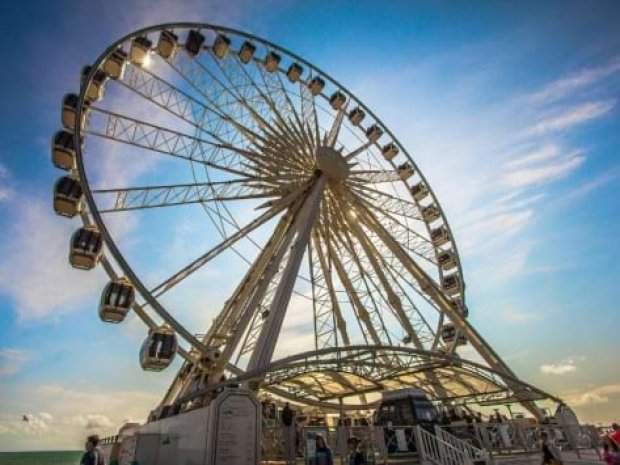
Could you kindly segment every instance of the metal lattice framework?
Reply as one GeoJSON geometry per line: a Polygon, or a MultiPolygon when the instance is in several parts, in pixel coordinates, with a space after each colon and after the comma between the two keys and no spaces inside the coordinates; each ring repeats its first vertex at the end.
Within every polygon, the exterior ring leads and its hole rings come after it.
{"type": "Polygon", "coordinates": [[[164,325],[181,339],[177,352],[186,360],[162,402],[168,404],[220,383],[222,375],[250,379],[248,373],[260,374],[263,388],[283,396],[323,405],[370,391],[422,384],[437,399],[482,399],[514,397],[536,412],[533,402],[545,394],[520,381],[467,321],[464,281],[456,244],[439,201],[409,153],[383,123],[357,97],[319,68],[273,43],[239,31],[206,24],[179,23],[155,26],[131,33],[110,46],[84,74],[72,127],[76,161],[71,174],[82,186],[85,205],[80,211],[84,224],[99,231],[106,246],[100,261],[113,281],[121,276],[137,290],[133,310],[152,331],[164,325]],[[119,232],[118,223],[144,221],[148,244],[169,243],[162,233],[168,223],[176,232],[180,212],[207,215],[207,232],[191,244],[203,251],[179,268],[159,269],[155,279],[138,272],[122,250],[128,239],[119,232]],[[183,295],[183,286],[203,270],[229,263],[233,284],[219,308],[204,308],[216,316],[209,328],[188,326],[166,300],[169,295],[183,295]],[[305,347],[306,355],[272,361],[293,296],[307,307],[314,347],[305,347]],[[466,340],[488,365],[484,367],[457,358],[457,347],[466,340]]]}

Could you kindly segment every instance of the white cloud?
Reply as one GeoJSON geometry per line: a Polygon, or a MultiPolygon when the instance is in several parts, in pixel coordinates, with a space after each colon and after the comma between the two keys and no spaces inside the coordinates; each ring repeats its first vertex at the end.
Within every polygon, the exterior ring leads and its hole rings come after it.
{"type": "Polygon", "coordinates": [[[557,157],[561,153],[559,145],[553,144],[546,144],[541,147],[529,152],[529,153],[519,155],[517,158],[506,163],[506,168],[512,168],[519,167],[533,163],[544,161],[557,157]]]}
{"type": "Polygon", "coordinates": [[[51,204],[46,204],[39,200],[24,198],[8,236],[0,246],[0,252],[3,258],[0,262],[0,289],[14,301],[14,308],[20,321],[25,322],[52,318],[75,309],[89,298],[95,306],[97,297],[105,282],[100,272],[88,272],[72,269],[68,263],[69,241],[71,234],[80,226],[77,222],[53,217],[51,204]]]}
{"type": "Polygon", "coordinates": [[[5,349],[0,349],[0,376],[10,376],[20,371],[24,364],[28,362],[31,358],[30,354],[22,350],[18,349],[7,348],[5,349]]]}
{"type": "Polygon", "coordinates": [[[575,126],[603,116],[612,110],[615,106],[615,101],[610,100],[598,101],[584,103],[567,109],[552,116],[547,117],[526,128],[525,133],[531,135],[540,135],[555,132],[575,126]]]}
{"type": "Polygon", "coordinates": [[[546,374],[559,375],[563,375],[577,371],[577,363],[584,360],[584,357],[569,357],[557,363],[544,364],[540,366],[540,371],[546,374]]]}
{"type": "Polygon", "coordinates": [[[542,315],[535,312],[521,311],[510,308],[501,312],[502,319],[508,322],[513,323],[523,323],[542,320],[542,315]]]}
{"type": "Polygon", "coordinates": [[[0,444],[9,445],[18,440],[26,440],[24,436],[36,436],[38,444],[45,444],[46,448],[60,449],[74,449],[82,444],[86,434],[96,433],[102,436],[115,433],[128,417],[143,422],[149,412],[160,400],[159,396],[147,391],[109,389],[87,385],[81,385],[69,387],[57,384],[47,384],[38,386],[23,385],[20,389],[19,400],[3,397],[0,402],[0,444]],[[27,404],[33,410],[40,408],[40,413],[30,413],[17,410],[27,404]]]}
{"type": "Polygon", "coordinates": [[[99,430],[104,429],[106,430],[114,427],[114,423],[106,416],[102,414],[81,414],[83,415],[78,415],[72,418],[72,423],[78,426],[88,430],[93,429],[99,430]]]}
{"type": "Polygon", "coordinates": [[[564,177],[568,175],[581,166],[585,160],[585,156],[577,155],[567,159],[562,159],[552,163],[542,166],[537,166],[520,169],[506,173],[501,181],[509,187],[520,188],[537,184],[548,183],[564,177]]]}
{"type": "Polygon", "coordinates": [[[620,57],[616,57],[609,63],[605,65],[582,70],[570,74],[547,84],[540,90],[530,96],[531,101],[539,103],[547,103],[555,101],[567,96],[576,91],[588,86],[590,86],[605,78],[617,73],[620,71],[620,57]]]}
{"type": "Polygon", "coordinates": [[[610,397],[617,397],[620,393],[620,383],[615,383],[598,386],[590,386],[584,389],[568,391],[562,395],[563,399],[570,405],[577,406],[583,406],[596,404],[610,403],[610,397]]]}

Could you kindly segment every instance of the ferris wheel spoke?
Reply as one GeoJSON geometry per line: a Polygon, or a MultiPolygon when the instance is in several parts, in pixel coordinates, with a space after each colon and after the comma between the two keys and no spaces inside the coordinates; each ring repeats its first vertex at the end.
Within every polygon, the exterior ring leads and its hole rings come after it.
{"type": "Polygon", "coordinates": [[[370,341],[379,346],[382,342],[375,328],[368,312],[360,300],[358,295],[347,275],[341,262],[339,257],[328,239],[324,239],[327,244],[329,254],[339,280],[345,289],[351,305],[358,320],[362,334],[368,344],[370,341]]]}
{"type": "Polygon", "coordinates": [[[327,293],[329,297],[333,314],[335,319],[336,326],[342,338],[343,343],[347,346],[351,344],[346,325],[346,321],[343,317],[334,286],[331,269],[323,252],[318,233],[315,228],[313,246],[319,259],[319,263],[328,291],[327,293]]]}
{"type": "Polygon", "coordinates": [[[430,264],[436,266],[437,262],[435,254],[435,249],[433,243],[416,231],[412,229],[389,213],[378,209],[372,208],[370,209],[378,214],[377,218],[407,250],[409,252],[424,260],[430,264]]]}
{"type": "Polygon", "coordinates": [[[422,222],[423,220],[419,207],[414,203],[410,201],[402,199],[389,193],[366,187],[354,189],[354,192],[360,196],[366,204],[377,210],[382,210],[394,214],[417,220],[422,222]]]}
{"type": "Polygon", "coordinates": [[[360,203],[357,199],[353,198],[352,205],[360,217],[362,217],[369,228],[372,229],[395,257],[404,267],[407,271],[417,282],[422,292],[428,295],[435,303],[435,307],[451,315],[456,314],[452,308],[450,299],[443,292],[435,282],[405,251],[402,247],[381,224],[372,213],[360,203]]]}
{"type": "Polygon", "coordinates": [[[298,189],[286,197],[274,202],[271,208],[239,230],[180,270],[151,290],[151,292],[155,297],[159,297],[200,268],[229,247],[252,232],[284,210],[303,192],[303,189],[298,189]]]}
{"type": "MultiPolygon", "coordinates": [[[[228,125],[242,135],[252,144],[263,141],[263,137],[256,131],[262,131],[264,121],[258,117],[252,108],[242,102],[231,92],[229,88],[213,77],[212,73],[208,70],[198,61],[183,54],[178,54],[175,60],[167,62],[178,75],[189,84],[192,89],[208,102],[211,107],[219,108],[217,119],[205,118],[203,123],[213,132],[217,133],[221,125],[228,125]],[[236,114],[240,108],[244,108],[250,115],[236,114]],[[254,127],[250,127],[250,121],[254,127]]],[[[230,143],[237,142],[235,137],[230,143]]]]}
{"type": "Polygon", "coordinates": [[[361,246],[370,263],[371,268],[378,279],[385,293],[387,301],[405,332],[412,340],[416,340],[418,336],[415,332],[403,308],[401,301],[384,272],[379,259],[380,255],[357,222],[348,220],[348,225],[353,235],[361,246]]]}
{"type": "Polygon", "coordinates": [[[167,81],[140,67],[131,67],[124,80],[119,82],[127,88],[181,119],[203,133],[214,139],[217,143],[213,151],[229,150],[257,164],[265,156],[259,152],[240,147],[229,142],[230,130],[222,131],[222,125],[212,124],[219,120],[230,123],[230,117],[222,114],[211,106],[202,103],[171,84],[167,81]]]}
{"type": "MultiPolygon", "coordinates": [[[[344,156],[345,160],[349,161],[353,159],[362,153],[368,150],[368,149],[375,143],[371,141],[367,141],[349,153],[344,156]]],[[[351,175],[353,176],[357,176],[357,179],[365,180],[364,175],[368,175],[367,176],[366,180],[369,176],[367,171],[357,172],[352,170],[351,175]]],[[[380,172],[369,172],[375,175],[380,174],[384,176],[385,172],[378,171],[380,172]]],[[[378,182],[373,180],[371,181],[365,181],[367,182],[378,182]]]]}
{"type": "MultiPolygon", "coordinates": [[[[313,251],[313,247],[310,243],[307,252],[309,273],[310,273],[314,323],[315,347],[318,350],[326,348],[339,346],[338,335],[334,313],[332,312],[331,300],[325,279],[325,276],[322,271],[317,253],[313,251]]],[[[312,241],[315,241],[316,231],[313,231],[313,236],[312,241]]]]}
{"type": "MultiPolygon", "coordinates": [[[[413,301],[410,295],[403,287],[402,282],[406,282],[405,277],[401,273],[397,273],[392,267],[387,259],[382,254],[381,261],[385,268],[389,281],[392,283],[394,291],[400,300],[404,311],[407,315],[418,337],[412,340],[413,344],[418,348],[423,349],[432,345],[436,338],[435,333],[424,316],[413,301]]],[[[418,293],[420,292],[414,288],[418,293]]],[[[424,296],[420,293],[423,298],[424,296]]]]}
{"type": "Polygon", "coordinates": [[[236,142],[235,138],[231,136],[241,133],[246,139],[254,141],[260,137],[253,129],[242,125],[230,115],[218,109],[217,102],[210,100],[206,103],[201,102],[168,81],[141,67],[131,66],[120,84],[142,97],[200,130],[221,142],[236,142]]]}
{"type": "MultiPolygon", "coordinates": [[[[216,57],[211,49],[209,55],[216,66],[229,84],[228,86],[224,84],[211,73],[209,73],[217,83],[231,95],[238,103],[238,104],[246,109],[259,127],[264,130],[272,125],[269,120],[270,112],[263,111],[265,106],[274,112],[273,103],[266,97],[258,87],[238,58],[230,54],[221,59],[216,57]],[[251,94],[249,90],[253,90],[257,93],[251,94]]],[[[198,62],[203,69],[208,70],[205,66],[198,62]]]]}
{"type": "Polygon", "coordinates": [[[378,306],[369,287],[366,274],[360,261],[359,254],[356,253],[350,236],[345,232],[336,232],[332,237],[337,237],[343,247],[340,249],[341,253],[339,254],[337,248],[330,244],[335,262],[338,261],[337,270],[353,304],[357,310],[359,319],[365,323],[367,330],[375,344],[387,343],[389,345],[393,344],[378,306]],[[340,256],[344,254],[345,250],[348,255],[348,259],[351,265],[348,271],[344,269],[340,256]],[[367,302],[362,302],[360,295],[366,296],[365,301],[367,302]],[[357,287],[354,285],[357,281],[357,287]]]}
{"type": "Polygon", "coordinates": [[[213,152],[211,156],[206,155],[211,148],[222,148],[216,143],[158,126],[139,120],[91,106],[91,111],[105,116],[105,129],[99,130],[90,128],[84,131],[87,134],[144,149],[164,155],[211,167],[226,172],[242,176],[247,176],[246,172],[233,168],[235,166],[234,159],[229,155],[213,152]]]}
{"type": "Polygon", "coordinates": [[[198,183],[157,186],[136,187],[92,190],[93,194],[103,199],[107,198],[113,201],[113,207],[98,210],[100,213],[104,213],[182,205],[205,202],[259,199],[273,197],[281,197],[282,191],[273,189],[270,191],[248,184],[249,178],[241,180],[227,181],[208,183],[198,183]]]}
{"type": "Polygon", "coordinates": [[[265,67],[257,66],[258,69],[266,88],[279,97],[279,101],[276,101],[279,107],[288,114],[289,119],[297,123],[298,127],[303,127],[302,118],[285,87],[283,82],[281,73],[269,73],[263,68],[265,67]]]}
{"type": "Polygon", "coordinates": [[[339,109],[335,118],[329,130],[325,135],[323,144],[329,147],[334,147],[341,129],[343,121],[346,114],[346,110],[348,106],[348,101],[339,109]]]}
{"type": "MultiPolygon", "coordinates": [[[[234,66],[225,67],[219,60],[215,59],[218,66],[228,80],[234,87],[239,88],[252,89],[255,95],[245,95],[241,97],[247,101],[256,102],[259,107],[268,109],[269,111],[261,117],[267,121],[268,116],[274,116],[277,122],[283,123],[287,120],[279,108],[283,108],[287,107],[281,103],[276,102],[267,88],[263,89],[250,74],[237,55],[228,55],[224,60],[225,63],[232,63],[234,66]]],[[[264,73],[262,66],[256,63],[255,67],[260,70],[259,73],[262,77],[263,82],[265,82],[264,73]]],[[[279,73],[272,73],[278,76],[279,73]]]]}
{"type": "Polygon", "coordinates": [[[307,131],[315,147],[320,144],[320,137],[318,125],[318,120],[316,110],[315,99],[308,86],[305,82],[300,80],[300,94],[301,104],[302,126],[302,130],[307,131]]]}
{"type": "MultiPolygon", "coordinates": [[[[365,184],[374,184],[392,182],[399,182],[401,179],[396,171],[388,171],[379,169],[381,170],[352,170],[350,174],[349,182],[362,185],[359,187],[364,187],[365,184]]],[[[347,158],[351,158],[357,155],[355,151],[348,155],[347,158]]],[[[364,144],[359,150],[368,144],[364,144]]]]}

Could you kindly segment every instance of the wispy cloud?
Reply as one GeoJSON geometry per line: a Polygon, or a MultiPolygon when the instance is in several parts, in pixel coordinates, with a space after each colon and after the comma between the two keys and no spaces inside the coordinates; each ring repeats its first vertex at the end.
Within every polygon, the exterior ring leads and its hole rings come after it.
{"type": "Polygon", "coordinates": [[[545,183],[549,183],[567,176],[581,166],[585,161],[585,156],[581,155],[574,155],[563,159],[559,159],[551,163],[540,166],[530,166],[510,171],[504,174],[501,181],[508,187],[521,188],[536,184],[545,183]]]}
{"type": "Polygon", "coordinates": [[[18,373],[27,362],[31,360],[31,355],[24,350],[12,348],[7,348],[3,349],[0,349],[0,376],[9,376],[18,373]]]}
{"type": "Polygon", "coordinates": [[[589,386],[584,389],[567,391],[563,394],[563,398],[569,405],[578,406],[585,406],[595,404],[604,404],[610,402],[610,397],[616,397],[620,395],[620,383],[613,383],[597,386],[589,386]]]}
{"type": "Polygon", "coordinates": [[[558,112],[548,117],[542,119],[525,129],[525,134],[532,135],[541,135],[567,129],[600,117],[610,112],[615,106],[615,100],[605,100],[601,101],[588,102],[573,106],[558,112]]]}
{"type": "Polygon", "coordinates": [[[540,313],[524,311],[517,310],[513,308],[509,308],[501,312],[501,316],[506,322],[513,323],[525,323],[530,322],[537,321],[541,320],[543,316],[540,313]]]}
{"type": "Polygon", "coordinates": [[[561,99],[574,92],[584,88],[595,84],[603,79],[611,76],[620,72],[620,57],[615,57],[606,65],[584,69],[570,74],[547,84],[541,89],[530,96],[530,100],[537,103],[549,103],[561,99]]]}

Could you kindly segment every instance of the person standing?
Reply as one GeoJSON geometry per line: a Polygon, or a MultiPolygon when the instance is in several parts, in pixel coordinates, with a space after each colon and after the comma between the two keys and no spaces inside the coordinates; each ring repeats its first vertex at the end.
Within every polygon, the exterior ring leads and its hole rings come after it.
{"type": "Polygon", "coordinates": [[[295,415],[288,402],[287,401],[282,411],[281,418],[283,427],[284,445],[284,457],[287,465],[294,464],[295,462],[296,436],[295,425],[295,415]]]}
{"type": "Polygon", "coordinates": [[[612,426],[612,430],[613,431],[608,434],[609,439],[618,447],[620,447],[620,426],[616,423],[612,423],[611,428],[612,426]]]}
{"type": "Polygon", "coordinates": [[[99,437],[96,435],[92,435],[87,437],[85,445],[86,452],[83,455],[80,462],[80,465],[106,465],[105,458],[103,453],[99,447],[98,449],[99,437]]]}

